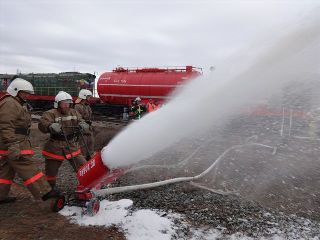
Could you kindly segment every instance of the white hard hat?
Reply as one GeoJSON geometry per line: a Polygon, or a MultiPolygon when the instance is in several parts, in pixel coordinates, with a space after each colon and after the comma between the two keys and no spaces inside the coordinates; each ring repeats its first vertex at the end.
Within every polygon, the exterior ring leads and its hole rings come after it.
{"type": "Polygon", "coordinates": [[[57,95],[55,97],[54,108],[58,108],[58,104],[60,101],[64,101],[68,100],[70,102],[68,103],[73,103],[72,96],[68,93],[63,91],[59,91],[57,95]]]}
{"type": "Polygon", "coordinates": [[[11,82],[7,89],[7,91],[10,95],[16,97],[19,91],[23,91],[27,92],[31,94],[34,94],[34,90],[32,84],[29,82],[21,78],[17,78],[11,82]]]}
{"type": "Polygon", "coordinates": [[[85,89],[81,89],[78,96],[80,99],[85,99],[90,96],[92,96],[92,92],[89,90],[85,89]]]}
{"type": "Polygon", "coordinates": [[[141,101],[141,99],[142,98],[138,97],[134,100],[137,101],[141,101]]]}

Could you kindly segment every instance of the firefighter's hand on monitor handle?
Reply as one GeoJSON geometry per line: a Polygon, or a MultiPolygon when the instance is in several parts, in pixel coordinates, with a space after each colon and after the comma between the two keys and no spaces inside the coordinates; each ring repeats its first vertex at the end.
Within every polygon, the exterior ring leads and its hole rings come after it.
{"type": "Polygon", "coordinates": [[[87,132],[89,130],[90,126],[90,125],[85,122],[84,123],[83,121],[79,123],[79,125],[80,129],[81,129],[85,132],[87,132]]]}
{"type": "Polygon", "coordinates": [[[49,127],[49,129],[51,133],[55,133],[57,134],[62,132],[62,128],[60,123],[52,123],[49,127]]]}

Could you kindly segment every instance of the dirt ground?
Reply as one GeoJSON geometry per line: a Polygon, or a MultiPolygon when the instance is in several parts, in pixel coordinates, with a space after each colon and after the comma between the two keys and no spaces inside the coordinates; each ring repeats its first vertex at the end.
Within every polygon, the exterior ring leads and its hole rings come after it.
{"type": "MultiPolygon", "coordinates": [[[[0,205],[0,240],[10,240],[23,239],[27,240],[34,239],[58,240],[63,239],[78,239],[89,240],[87,239],[120,240],[125,239],[124,235],[117,229],[112,227],[107,229],[102,227],[79,227],[79,225],[70,223],[67,219],[59,214],[48,211],[48,205],[41,202],[36,202],[28,191],[19,183],[19,179],[17,178],[17,183],[13,184],[12,189],[10,194],[17,197],[19,199],[13,204],[4,204],[0,205]]],[[[96,149],[100,149],[107,144],[110,140],[124,125],[102,122],[96,122],[94,126],[95,128],[96,149]]],[[[39,132],[39,131],[35,122],[32,127],[31,136],[32,143],[36,151],[36,160],[41,162],[41,166],[43,169],[43,158],[41,157],[40,150],[48,136],[39,132]]],[[[63,167],[69,167],[64,164],[63,167]]]]}

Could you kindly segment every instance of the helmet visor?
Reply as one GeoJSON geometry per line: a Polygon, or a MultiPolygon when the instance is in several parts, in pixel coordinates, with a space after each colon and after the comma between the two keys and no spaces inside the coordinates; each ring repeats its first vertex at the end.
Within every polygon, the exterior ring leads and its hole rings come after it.
{"type": "Polygon", "coordinates": [[[72,104],[73,102],[73,100],[69,99],[65,99],[67,100],[61,100],[60,102],[72,104]]]}
{"type": "Polygon", "coordinates": [[[33,90],[19,90],[22,92],[28,93],[29,94],[33,94],[31,95],[35,94],[33,90]]]}

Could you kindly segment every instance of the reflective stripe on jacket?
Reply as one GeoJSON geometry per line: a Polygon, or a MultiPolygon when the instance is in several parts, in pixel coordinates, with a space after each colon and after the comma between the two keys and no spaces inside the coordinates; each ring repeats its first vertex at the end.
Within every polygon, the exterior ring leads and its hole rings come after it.
{"type": "Polygon", "coordinates": [[[63,155],[59,155],[45,151],[42,151],[42,155],[56,160],[60,160],[62,161],[66,159],[71,159],[71,158],[81,154],[81,150],[79,148],[77,151],[69,153],[70,154],[63,155]]]}

